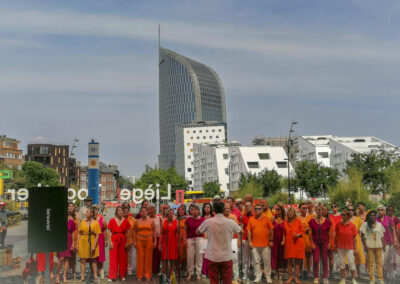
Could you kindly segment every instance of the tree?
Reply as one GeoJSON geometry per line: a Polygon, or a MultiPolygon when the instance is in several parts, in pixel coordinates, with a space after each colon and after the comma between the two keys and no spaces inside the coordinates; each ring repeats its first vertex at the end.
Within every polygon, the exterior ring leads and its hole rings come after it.
{"type": "Polygon", "coordinates": [[[218,181],[211,181],[203,184],[203,189],[205,198],[206,197],[213,197],[218,194],[220,194],[220,185],[218,181]]]}
{"type": "Polygon", "coordinates": [[[134,183],[133,183],[127,178],[123,176],[120,176],[118,180],[119,186],[121,189],[125,189],[124,188],[132,190],[134,187],[134,183]]]}
{"type": "Polygon", "coordinates": [[[295,169],[296,176],[293,182],[297,188],[301,189],[307,192],[311,196],[320,196],[326,193],[329,187],[336,185],[339,179],[339,173],[336,169],[332,169],[309,161],[302,161],[297,163],[295,169]]]}
{"type": "Polygon", "coordinates": [[[261,198],[263,195],[263,191],[261,185],[257,183],[253,180],[250,181],[242,185],[239,189],[240,190],[235,191],[233,195],[236,198],[240,198],[244,199],[246,195],[250,194],[254,197],[252,198],[261,198]]]}
{"type": "Polygon", "coordinates": [[[172,190],[172,195],[175,196],[175,192],[177,189],[181,189],[185,190],[188,186],[188,182],[181,176],[176,172],[175,168],[172,167],[168,169],[158,169],[146,168],[146,170],[139,179],[134,185],[135,188],[139,188],[144,190],[148,188],[150,184],[154,190],[156,188],[156,184],[160,184],[160,194],[164,195],[167,194],[167,187],[170,183],[172,190]]]}
{"type": "Polygon", "coordinates": [[[367,185],[369,190],[374,194],[383,194],[383,198],[385,198],[385,194],[389,191],[390,182],[389,181],[391,167],[399,160],[399,154],[393,151],[380,150],[378,151],[372,151],[365,153],[352,153],[352,159],[346,162],[346,168],[345,172],[347,173],[353,169],[359,170],[362,174],[362,180],[365,185],[367,185]]]}
{"type": "Polygon", "coordinates": [[[25,188],[37,187],[39,183],[43,186],[58,186],[62,185],[59,180],[60,176],[55,170],[51,168],[45,167],[41,164],[37,162],[25,162],[22,167],[22,174],[24,178],[25,182],[25,188]]]}
{"type": "Polygon", "coordinates": [[[273,170],[269,171],[270,170],[265,170],[259,174],[258,177],[258,181],[263,191],[263,196],[266,197],[276,193],[277,192],[282,188],[282,185],[281,178],[277,172],[277,171],[273,170]]]}

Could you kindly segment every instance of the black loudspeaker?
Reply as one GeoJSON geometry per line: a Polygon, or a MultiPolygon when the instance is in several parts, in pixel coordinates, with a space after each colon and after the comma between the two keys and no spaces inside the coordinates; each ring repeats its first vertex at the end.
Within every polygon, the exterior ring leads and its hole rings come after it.
{"type": "Polygon", "coordinates": [[[28,201],[29,205],[28,210],[28,251],[32,253],[45,252],[59,252],[67,250],[68,242],[68,191],[66,187],[37,187],[29,189],[29,194],[28,201]]]}

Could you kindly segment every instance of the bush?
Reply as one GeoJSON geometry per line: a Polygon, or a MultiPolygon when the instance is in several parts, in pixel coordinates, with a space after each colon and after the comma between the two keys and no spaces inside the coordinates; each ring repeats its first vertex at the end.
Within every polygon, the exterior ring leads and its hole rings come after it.
{"type": "Polygon", "coordinates": [[[247,194],[251,194],[255,200],[257,198],[262,198],[263,194],[262,186],[258,184],[254,181],[249,181],[249,182],[245,184],[237,191],[233,193],[233,195],[235,198],[239,198],[244,199],[244,198],[247,194]]]}
{"type": "Polygon", "coordinates": [[[369,197],[370,193],[366,190],[362,181],[362,175],[360,171],[354,169],[350,169],[348,173],[348,177],[339,182],[336,186],[329,188],[328,195],[330,199],[330,203],[337,203],[340,208],[344,208],[347,200],[350,199],[350,200],[354,206],[360,201],[365,203],[368,208],[374,208],[375,204],[370,201],[369,197]]]}
{"type": "MultiPolygon", "coordinates": [[[[268,202],[271,207],[279,202],[283,202],[284,204],[288,204],[288,193],[282,192],[277,192],[268,198],[268,202]]],[[[291,198],[291,204],[296,204],[296,201],[293,194],[292,193],[290,200],[291,198]]]]}

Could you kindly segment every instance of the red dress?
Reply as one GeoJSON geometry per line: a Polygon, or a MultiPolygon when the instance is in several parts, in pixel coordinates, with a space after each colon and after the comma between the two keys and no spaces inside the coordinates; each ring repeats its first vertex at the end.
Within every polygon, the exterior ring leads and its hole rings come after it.
{"type": "Polygon", "coordinates": [[[163,227],[162,244],[162,260],[177,260],[178,258],[178,247],[177,226],[177,221],[176,219],[171,222],[170,224],[167,219],[166,221],[165,219],[163,227]],[[167,243],[168,241],[168,245],[167,247],[167,243]]]}

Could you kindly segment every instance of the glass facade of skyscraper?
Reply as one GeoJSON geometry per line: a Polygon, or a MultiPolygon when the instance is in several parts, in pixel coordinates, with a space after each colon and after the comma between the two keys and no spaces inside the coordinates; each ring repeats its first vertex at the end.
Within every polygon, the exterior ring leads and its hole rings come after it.
{"type": "Polygon", "coordinates": [[[159,115],[160,137],[160,147],[159,166],[162,168],[168,168],[175,165],[175,126],[184,123],[200,121],[211,121],[226,122],[225,96],[221,81],[215,71],[208,66],[164,48],[160,47],[159,66],[159,115]]]}

